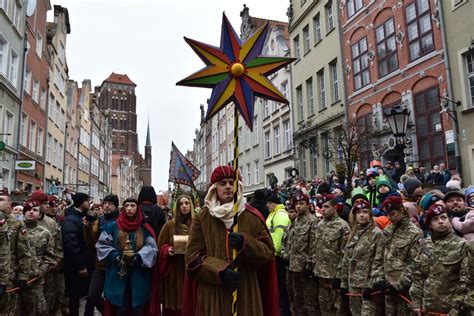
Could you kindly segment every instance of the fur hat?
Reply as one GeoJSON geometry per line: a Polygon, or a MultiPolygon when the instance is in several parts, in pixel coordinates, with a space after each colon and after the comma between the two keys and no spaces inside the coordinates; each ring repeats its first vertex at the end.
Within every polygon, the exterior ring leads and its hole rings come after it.
{"type": "MultiPolygon", "coordinates": [[[[223,165],[215,168],[211,175],[211,185],[216,183],[224,179],[234,179],[235,177],[235,171],[233,167],[225,165],[223,165]]],[[[241,180],[241,176],[239,172],[239,180],[241,180]]]]}
{"type": "Polygon", "coordinates": [[[148,202],[152,204],[157,204],[157,195],[153,187],[154,186],[143,186],[140,191],[138,198],[139,203],[141,204],[144,202],[148,202]]]}
{"type": "Polygon", "coordinates": [[[78,208],[81,205],[86,201],[88,201],[90,197],[89,196],[88,194],[80,192],[77,193],[72,196],[72,198],[74,207],[78,208]]]}

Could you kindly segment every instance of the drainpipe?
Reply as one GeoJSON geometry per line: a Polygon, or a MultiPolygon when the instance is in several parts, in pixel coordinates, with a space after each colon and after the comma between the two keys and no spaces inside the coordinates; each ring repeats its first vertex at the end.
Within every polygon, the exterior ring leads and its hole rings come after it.
{"type": "MultiPolygon", "coordinates": [[[[448,93],[448,98],[451,99],[453,98],[451,72],[448,52],[447,45],[447,39],[446,34],[445,25],[442,2],[438,0],[438,4],[440,20],[440,26],[442,38],[444,59],[445,64],[447,81],[448,93]]],[[[455,167],[458,174],[462,177],[462,163],[460,155],[459,146],[458,132],[457,113],[457,109],[454,103],[453,108],[454,116],[450,116],[453,127],[454,142],[455,156],[455,167]]],[[[449,109],[449,103],[448,105],[448,111],[449,109]]]]}

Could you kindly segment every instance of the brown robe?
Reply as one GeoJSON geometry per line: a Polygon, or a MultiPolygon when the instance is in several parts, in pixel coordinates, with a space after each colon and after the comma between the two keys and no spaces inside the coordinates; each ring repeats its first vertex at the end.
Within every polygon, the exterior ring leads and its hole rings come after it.
{"type": "MultiPolygon", "coordinates": [[[[228,243],[228,233],[223,221],[211,216],[207,208],[203,208],[199,214],[194,219],[186,252],[186,265],[189,276],[198,283],[197,298],[197,315],[216,316],[231,315],[232,290],[224,287],[219,277],[219,273],[229,267],[232,259],[232,250],[228,243]]],[[[244,244],[238,255],[238,269],[241,275],[238,293],[238,302],[237,311],[239,315],[264,316],[258,277],[258,268],[274,259],[274,246],[270,235],[264,223],[256,216],[245,209],[238,218],[238,231],[244,235],[244,244]]],[[[267,302],[272,304],[275,302],[267,302]]]]}
{"type": "MultiPolygon", "coordinates": [[[[183,283],[184,283],[185,265],[184,255],[176,254],[173,256],[166,256],[166,263],[160,261],[160,264],[171,265],[171,271],[166,276],[160,275],[160,279],[161,283],[160,286],[162,297],[163,308],[175,310],[180,310],[182,305],[183,283]]],[[[158,246],[160,250],[165,246],[173,246],[173,237],[175,233],[175,222],[173,218],[165,224],[161,230],[158,242],[158,246]]],[[[159,257],[163,259],[163,256],[159,257]]]]}

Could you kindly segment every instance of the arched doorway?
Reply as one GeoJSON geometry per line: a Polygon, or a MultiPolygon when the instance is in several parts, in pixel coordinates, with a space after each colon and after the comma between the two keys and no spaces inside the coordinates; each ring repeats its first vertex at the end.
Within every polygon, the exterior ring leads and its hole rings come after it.
{"type": "Polygon", "coordinates": [[[404,174],[406,170],[405,157],[404,150],[404,146],[394,146],[396,147],[385,152],[383,156],[384,160],[384,162],[389,161],[391,161],[393,165],[395,162],[399,162],[402,170],[404,174]]]}

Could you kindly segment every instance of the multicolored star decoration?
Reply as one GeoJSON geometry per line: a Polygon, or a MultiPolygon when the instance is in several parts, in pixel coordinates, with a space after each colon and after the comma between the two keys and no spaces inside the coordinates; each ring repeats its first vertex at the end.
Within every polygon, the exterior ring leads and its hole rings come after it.
{"type": "Polygon", "coordinates": [[[255,96],[289,105],[288,101],[267,77],[296,59],[292,58],[261,55],[270,24],[267,23],[259,29],[244,42],[243,44],[224,13],[223,15],[222,30],[220,47],[211,46],[185,37],[186,41],[206,65],[206,67],[178,82],[177,85],[197,87],[213,88],[209,102],[205,122],[232,101],[239,111],[249,128],[253,131],[254,107],[255,96]]]}

